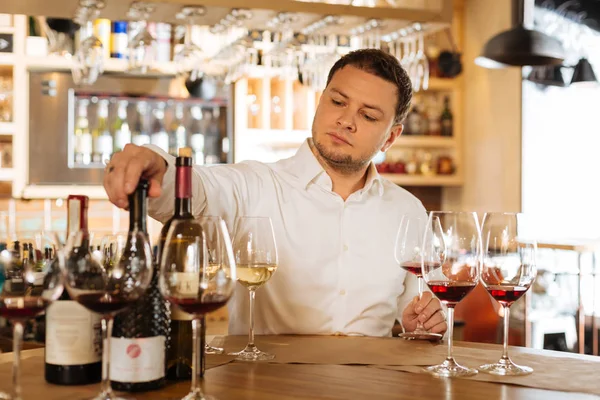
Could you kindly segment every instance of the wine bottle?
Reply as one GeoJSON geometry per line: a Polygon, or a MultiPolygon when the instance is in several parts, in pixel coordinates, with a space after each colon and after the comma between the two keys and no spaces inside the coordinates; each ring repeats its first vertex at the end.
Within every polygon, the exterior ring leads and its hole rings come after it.
{"type": "Polygon", "coordinates": [[[453,137],[453,116],[449,106],[450,99],[446,96],[444,99],[444,108],[441,115],[440,119],[441,123],[441,135],[447,137],[453,137]]]}
{"type": "MultiPolygon", "coordinates": [[[[159,289],[159,267],[155,264],[151,282],[145,294],[135,303],[126,310],[116,315],[114,321],[111,348],[110,366],[111,386],[116,390],[134,392],[155,390],[161,388],[165,385],[166,362],[166,353],[170,335],[170,311],[167,303],[162,296],[159,289]]],[[[147,235],[146,221],[148,182],[142,179],[133,194],[129,196],[129,205],[130,218],[129,234],[142,232],[147,235]]],[[[130,254],[136,245],[129,242],[129,238],[125,248],[130,254]]],[[[128,258],[134,255],[124,253],[128,258]]]]}
{"type": "MultiPolygon", "coordinates": [[[[45,356],[45,378],[47,382],[62,385],[81,385],[99,382],[101,378],[101,363],[102,351],[101,320],[100,316],[88,310],[70,298],[69,293],[65,289],[58,300],[54,302],[46,309],[45,356]]],[[[67,200],[68,214],[67,239],[70,233],[80,230],[87,232],[87,220],[88,198],[83,196],[70,195],[67,200]]],[[[68,262],[89,255],[89,236],[84,234],[82,242],[69,258],[68,262]]]]}
{"type": "MultiPolygon", "coordinates": [[[[171,341],[167,361],[167,378],[170,380],[186,380],[191,379],[192,373],[192,350],[193,346],[192,323],[192,317],[188,314],[182,311],[177,306],[171,305],[171,341]]],[[[192,153],[191,148],[181,148],[176,159],[176,175],[175,204],[174,215],[166,222],[161,231],[159,249],[159,261],[164,247],[167,233],[173,221],[178,220],[192,220],[193,216],[191,210],[191,195],[192,153]]]]}

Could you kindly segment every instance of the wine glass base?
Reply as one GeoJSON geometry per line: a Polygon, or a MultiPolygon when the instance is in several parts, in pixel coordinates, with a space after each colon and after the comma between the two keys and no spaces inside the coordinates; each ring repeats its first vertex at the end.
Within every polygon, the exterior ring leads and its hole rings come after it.
{"type": "Polygon", "coordinates": [[[438,341],[442,339],[443,335],[437,333],[423,332],[418,332],[414,331],[416,332],[407,332],[399,334],[399,338],[400,337],[407,340],[421,340],[438,341]]]}
{"type": "Polygon", "coordinates": [[[460,365],[455,362],[454,359],[447,359],[441,364],[437,365],[423,368],[423,372],[424,371],[434,376],[439,377],[464,377],[473,376],[478,373],[477,369],[468,368],[460,365]]]}
{"type": "Polygon", "coordinates": [[[195,391],[189,393],[184,397],[180,400],[219,400],[213,396],[203,394],[202,392],[195,391]]]}
{"type": "Polygon", "coordinates": [[[110,391],[105,391],[99,394],[91,399],[89,400],[131,400],[117,396],[112,390],[108,390],[110,391]]]}
{"type": "Polygon", "coordinates": [[[254,345],[247,345],[245,349],[239,352],[229,353],[229,355],[236,356],[235,360],[240,361],[268,361],[274,359],[275,355],[261,351],[254,345]]]}
{"type": "Polygon", "coordinates": [[[2,392],[0,392],[0,400],[12,400],[12,396],[6,393],[2,392]]]}
{"type": "Polygon", "coordinates": [[[218,355],[224,354],[224,348],[214,347],[207,344],[205,347],[205,354],[209,354],[218,355]]]}
{"type": "Polygon", "coordinates": [[[507,376],[514,376],[527,375],[532,373],[533,369],[529,367],[525,366],[520,366],[514,363],[509,359],[502,359],[498,362],[493,364],[487,364],[483,365],[478,368],[480,371],[494,375],[507,376]]]}

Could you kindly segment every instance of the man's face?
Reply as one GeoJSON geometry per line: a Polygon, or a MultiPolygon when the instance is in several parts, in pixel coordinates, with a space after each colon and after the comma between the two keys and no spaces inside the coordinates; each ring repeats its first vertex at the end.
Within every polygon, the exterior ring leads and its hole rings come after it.
{"type": "Polygon", "coordinates": [[[397,99],[397,89],[394,84],[372,74],[348,65],[336,72],[323,93],[316,111],[312,127],[312,137],[315,148],[330,167],[345,173],[361,171],[377,153],[388,149],[402,130],[402,124],[394,124],[397,99]]]}

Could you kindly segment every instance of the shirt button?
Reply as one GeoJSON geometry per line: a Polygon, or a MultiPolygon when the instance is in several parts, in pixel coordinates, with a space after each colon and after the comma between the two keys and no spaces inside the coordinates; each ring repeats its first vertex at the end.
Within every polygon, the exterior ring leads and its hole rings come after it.
{"type": "Polygon", "coordinates": [[[343,290],[340,290],[339,294],[342,295],[342,296],[346,294],[346,291],[342,289],[343,290]]]}
{"type": "Polygon", "coordinates": [[[344,251],[348,251],[348,246],[346,245],[344,245],[343,248],[344,251]]]}

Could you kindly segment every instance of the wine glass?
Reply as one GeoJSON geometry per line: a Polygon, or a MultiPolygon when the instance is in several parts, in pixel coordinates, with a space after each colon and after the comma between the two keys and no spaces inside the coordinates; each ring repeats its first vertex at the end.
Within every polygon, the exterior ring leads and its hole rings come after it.
{"type": "Polygon", "coordinates": [[[469,293],[475,288],[479,279],[479,268],[481,257],[481,237],[479,224],[476,213],[462,212],[431,212],[428,221],[423,241],[424,260],[435,260],[439,258],[439,262],[423,262],[422,266],[424,279],[431,290],[448,309],[448,353],[446,359],[441,364],[424,368],[426,372],[439,377],[447,377],[470,376],[475,375],[478,371],[458,364],[453,357],[452,348],[452,342],[454,318],[454,307],[469,293]]]}
{"type": "Polygon", "coordinates": [[[523,214],[507,213],[486,213],[482,222],[483,260],[481,271],[481,280],[486,290],[496,301],[502,305],[504,312],[504,327],[503,354],[498,362],[480,366],[478,370],[496,375],[525,375],[533,372],[532,368],[515,364],[508,356],[508,343],[509,311],[512,304],[525,294],[534,281],[537,273],[536,262],[536,254],[537,244],[533,241],[524,239],[520,236],[524,221],[523,214]]]}
{"type": "Polygon", "coordinates": [[[175,54],[173,61],[178,65],[178,69],[181,74],[184,75],[198,68],[198,64],[201,62],[203,54],[203,50],[193,42],[192,35],[194,25],[198,24],[201,17],[205,15],[206,11],[206,8],[202,6],[184,6],[181,11],[176,16],[177,19],[186,21],[186,29],[184,39],[184,43],[180,51],[175,54]]]}
{"type": "Polygon", "coordinates": [[[218,223],[217,234],[222,242],[227,261],[217,265],[211,265],[207,243],[208,236],[203,228],[207,221],[200,220],[174,220],[168,230],[161,258],[161,269],[159,281],[160,290],[164,297],[183,311],[193,316],[192,324],[193,332],[192,371],[193,369],[191,391],[182,400],[204,400],[213,398],[205,396],[201,388],[202,370],[200,352],[204,350],[201,344],[201,332],[204,315],[224,306],[232,295],[235,287],[236,271],[232,248],[226,226],[222,219],[218,223]]]}
{"type": "MultiPolygon", "coordinates": [[[[224,263],[226,270],[229,269],[228,263],[230,263],[221,232],[221,226],[222,218],[218,216],[203,216],[196,219],[201,225],[206,237],[206,243],[208,260],[209,274],[215,274],[224,263]]],[[[224,348],[214,347],[206,343],[204,348],[205,354],[224,354],[224,348]]]]}
{"type": "Polygon", "coordinates": [[[250,302],[249,327],[249,340],[247,346],[242,350],[229,355],[236,355],[236,360],[249,361],[273,360],[274,355],[259,350],[254,343],[254,302],[257,289],[266,283],[276,271],[278,264],[278,258],[275,238],[272,224],[269,217],[242,217],[238,220],[233,242],[235,260],[237,267],[237,281],[249,290],[250,302]]]}
{"type": "Polygon", "coordinates": [[[71,71],[75,85],[83,84],[90,85],[94,83],[102,73],[104,69],[104,54],[102,42],[94,35],[93,28],[93,22],[97,17],[105,4],[103,0],[80,0],[81,7],[77,12],[75,20],[81,26],[80,31],[80,41],[78,49],[73,58],[73,62],[71,71]]]}
{"type": "MultiPolygon", "coordinates": [[[[57,234],[47,232],[39,236],[46,243],[51,243],[53,259],[49,258],[39,262],[31,262],[28,253],[30,246],[26,249],[18,240],[13,243],[12,249],[8,249],[6,243],[0,243],[0,315],[10,321],[13,326],[13,364],[12,395],[0,393],[0,398],[6,400],[22,400],[22,394],[20,380],[20,352],[22,344],[24,325],[27,321],[44,311],[49,304],[60,296],[63,290],[63,282],[61,265],[64,265],[64,257],[61,244],[57,234]]],[[[32,250],[37,252],[38,248],[32,250]]]]}
{"type": "MultiPolygon", "coordinates": [[[[424,255],[422,246],[425,228],[427,224],[426,218],[411,217],[406,215],[402,217],[396,238],[395,249],[395,258],[402,268],[416,276],[418,280],[418,295],[421,300],[423,292],[422,262],[435,262],[440,263],[440,254],[433,252],[427,252],[427,260],[422,259],[424,255]]],[[[421,321],[418,320],[416,329],[412,332],[403,332],[399,336],[406,339],[437,340],[442,338],[442,334],[429,332],[425,329],[421,321]]]]}
{"type": "Polygon", "coordinates": [[[103,341],[101,393],[96,396],[93,400],[122,400],[113,393],[110,383],[110,339],[112,335],[113,320],[116,314],[124,310],[139,299],[144,293],[151,281],[153,268],[151,248],[147,234],[141,231],[133,231],[128,233],[126,243],[121,253],[115,249],[110,258],[99,260],[89,249],[89,234],[87,230],[80,230],[71,233],[68,239],[67,249],[68,255],[66,262],[65,285],[70,297],[91,311],[100,314],[102,318],[102,337],[103,341]]]}
{"type": "Polygon", "coordinates": [[[156,41],[154,37],[147,29],[147,22],[150,16],[155,11],[155,5],[153,4],[140,1],[134,1],[127,15],[130,19],[137,22],[135,25],[140,29],[131,39],[128,45],[129,53],[129,71],[145,74],[150,70],[156,57],[154,46],[156,41]]]}

